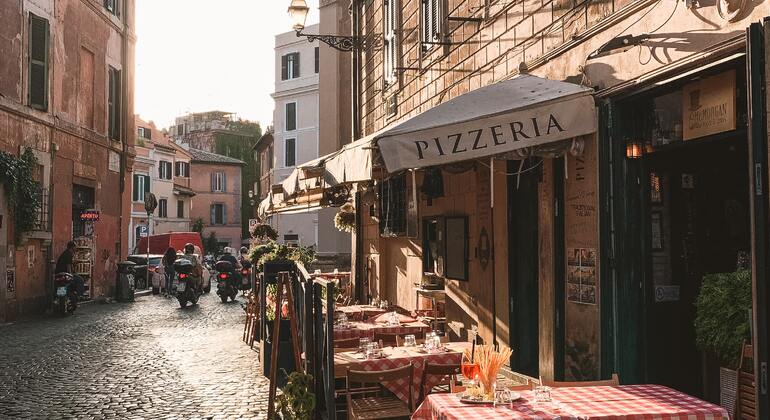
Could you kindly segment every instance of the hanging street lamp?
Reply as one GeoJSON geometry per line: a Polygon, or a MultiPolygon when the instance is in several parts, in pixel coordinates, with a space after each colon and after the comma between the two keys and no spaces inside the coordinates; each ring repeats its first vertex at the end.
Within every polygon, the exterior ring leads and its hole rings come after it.
{"type": "Polygon", "coordinates": [[[337,50],[345,52],[350,52],[356,49],[364,49],[364,42],[352,36],[337,35],[309,34],[303,33],[309,9],[305,0],[292,0],[287,12],[294,23],[293,27],[298,37],[305,37],[311,42],[318,40],[337,50]]]}

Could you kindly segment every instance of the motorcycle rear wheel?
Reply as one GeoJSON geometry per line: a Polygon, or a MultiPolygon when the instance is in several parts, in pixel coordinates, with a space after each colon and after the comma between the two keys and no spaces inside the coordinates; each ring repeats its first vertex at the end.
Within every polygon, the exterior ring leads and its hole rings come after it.
{"type": "Polygon", "coordinates": [[[181,299],[181,297],[178,301],[180,305],[181,308],[186,308],[188,303],[186,299],[181,299]]]}

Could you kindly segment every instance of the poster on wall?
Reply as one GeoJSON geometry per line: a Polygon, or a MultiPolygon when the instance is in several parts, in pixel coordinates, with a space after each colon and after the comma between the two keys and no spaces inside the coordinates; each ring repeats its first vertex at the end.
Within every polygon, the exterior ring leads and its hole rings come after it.
{"type": "Polygon", "coordinates": [[[15,292],[15,270],[11,269],[7,269],[9,270],[6,270],[6,293],[10,294],[15,292]]]}
{"type": "Polygon", "coordinates": [[[597,255],[596,248],[568,248],[567,259],[567,301],[575,303],[594,305],[597,303],[597,277],[596,273],[597,255]]]}
{"type": "Polygon", "coordinates": [[[736,129],[736,74],[734,69],[723,73],[698,80],[687,85],[683,89],[683,122],[684,130],[683,134],[684,140],[689,140],[736,129]]]}

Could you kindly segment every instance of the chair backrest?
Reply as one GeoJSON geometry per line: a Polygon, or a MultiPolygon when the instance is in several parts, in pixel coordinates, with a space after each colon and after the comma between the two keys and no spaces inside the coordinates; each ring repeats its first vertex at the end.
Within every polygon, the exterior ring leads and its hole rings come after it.
{"type": "Polygon", "coordinates": [[[736,409],[735,418],[739,420],[752,420],[756,419],[756,389],[755,376],[753,372],[753,360],[754,358],[753,345],[748,343],[744,340],[741,350],[741,356],[738,371],[738,386],[736,398],[736,409]]]}
{"type": "Polygon", "coordinates": [[[409,365],[394,369],[378,371],[365,371],[347,370],[346,379],[347,377],[346,386],[347,398],[350,399],[357,395],[373,393],[371,385],[394,381],[400,379],[405,379],[408,384],[408,407],[411,412],[413,409],[413,402],[412,400],[413,390],[412,386],[413,382],[413,367],[411,363],[409,365]],[[359,384],[358,388],[353,387],[352,384],[359,384]]]}
{"type": "Polygon", "coordinates": [[[347,339],[338,339],[333,341],[333,347],[336,348],[358,348],[359,346],[359,338],[351,338],[347,339]]]}
{"type": "Polygon", "coordinates": [[[382,341],[383,346],[398,346],[398,334],[392,334],[376,332],[374,334],[374,342],[382,341]]]}
{"type": "Polygon", "coordinates": [[[561,381],[555,381],[543,380],[543,385],[548,386],[553,388],[564,387],[577,387],[600,386],[616,386],[620,385],[620,383],[618,375],[614,373],[610,380],[586,381],[567,382],[561,381]]]}
{"type": "Polygon", "coordinates": [[[438,376],[443,378],[448,376],[450,380],[450,392],[454,384],[456,375],[460,374],[460,364],[435,364],[426,362],[421,376],[419,398],[417,402],[417,405],[421,404],[426,394],[431,394],[432,389],[426,389],[426,379],[430,376],[438,376]]]}

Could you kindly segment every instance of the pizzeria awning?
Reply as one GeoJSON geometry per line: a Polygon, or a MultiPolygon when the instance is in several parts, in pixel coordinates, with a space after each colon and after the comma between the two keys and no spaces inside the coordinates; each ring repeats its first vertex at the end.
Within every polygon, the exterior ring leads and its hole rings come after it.
{"type": "Polygon", "coordinates": [[[580,85],[521,74],[509,80],[499,82],[468,92],[381,132],[374,136],[388,172],[392,173],[400,170],[432,166],[503,154],[569,139],[593,133],[597,130],[597,118],[592,89],[580,85]]]}

